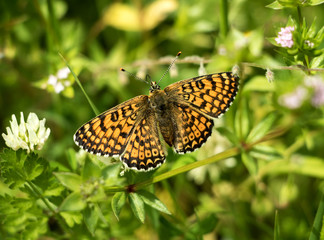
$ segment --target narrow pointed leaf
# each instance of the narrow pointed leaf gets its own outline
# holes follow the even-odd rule
[[[273,112],[268,115],[251,130],[247,138],[246,143],[247,141],[249,143],[254,142],[260,139],[267,134],[270,129],[277,118],[277,114]]]
[[[91,233],[93,237],[96,229],[96,228],[99,217],[97,212],[95,206],[88,206],[84,211],[84,220],[85,224],[87,227],[90,233]]]
[[[119,215],[121,210],[125,204],[126,200],[126,193],[124,192],[118,192],[113,196],[111,204],[113,212],[119,222]]]
[[[144,223],[145,217],[145,212],[144,203],[142,199],[139,195],[140,194],[134,193],[130,193],[129,195],[129,199],[132,210],[135,216],[143,223]]]
[[[149,205],[150,207],[154,208],[159,211],[167,214],[171,215],[171,213],[161,201],[153,194],[149,192],[144,190],[142,190],[138,191],[138,193],[141,197],[145,204]]]

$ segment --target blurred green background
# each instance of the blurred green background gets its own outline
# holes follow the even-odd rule
[[[230,71],[234,65],[239,64],[242,72],[240,97],[226,115],[220,120],[216,120],[216,127],[226,127],[241,138],[245,135],[238,133],[238,116],[248,115],[243,131],[248,131],[270,113],[276,111],[279,117],[273,128],[290,125],[284,136],[260,147],[259,155],[252,156],[258,163],[258,168],[254,174],[242,162],[240,157],[226,160],[178,176],[158,186],[157,194],[176,217],[169,219],[162,218],[157,226],[148,220],[144,226],[131,216],[130,210],[126,209],[122,221],[111,220],[109,233],[105,239],[117,239],[121,238],[146,239],[160,238],[193,239],[199,235],[207,239],[273,239],[275,210],[279,211],[279,224],[283,239],[303,239],[308,238],[319,202],[323,186],[324,170],[323,106],[315,107],[310,104],[311,92],[304,104],[293,110],[280,104],[280,96],[294,91],[305,79],[303,71],[274,70],[274,82],[268,82],[265,76],[265,69],[290,64],[267,39],[276,36],[281,27],[286,26],[289,16],[297,17],[297,10],[288,8],[277,10],[265,7],[273,1],[250,1],[238,0],[228,1],[227,10],[222,4],[227,1],[203,0],[111,1],[97,0],[93,1],[19,0],[2,0],[0,6],[0,131],[4,133],[12,114],[36,112],[40,119],[46,118],[46,124],[51,130],[50,138],[41,153],[47,160],[60,166],[68,167],[66,156],[67,148],[78,150],[71,137],[81,125],[95,116],[71,74],[62,81],[65,89],[59,93],[48,81],[51,75],[57,76],[59,70],[66,67],[58,53],[62,54],[77,74],[85,90],[100,112],[104,111],[126,100],[141,94],[148,94],[149,86],[119,71],[120,66],[143,78],[148,73],[153,80],[159,80],[178,51],[182,52],[180,59],[161,83],[162,88],[176,81],[197,76],[202,66],[206,68],[207,73]],[[203,149],[190,155],[178,156],[170,150],[166,170],[189,162],[203,159],[230,147],[231,143],[217,131]],[[323,5],[302,7],[302,14],[309,26],[315,18],[318,29],[324,25]],[[241,62],[247,62],[261,65],[264,69],[249,67]],[[103,236],[106,229],[102,228],[96,236]],[[200,226],[209,223],[212,228],[206,229]],[[6,147],[3,138],[0,142],[0,148]],[[188,227],[192,232],[186,235]]]

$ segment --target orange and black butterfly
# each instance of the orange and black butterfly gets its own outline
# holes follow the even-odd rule
[[[239,78],[231,72],[218,73],[201,76],[177,82],[168,86],[163,91],[155,81],[150,82],[149,95],[141,95],[131,99],[112,108],[92,119],[77,130],[74,136],[74,140],[77,145],[89,152],[100,156],[115,157],[119,156],[124,165],[129,168],[140,171],[147,171],[152,170],[160,166],[164,162],[166,158],[161,141],[163,136],[164,141],[178,153],[184,153],[191,152],[202,146],[211,134],[214,123],[212,118],[218,118],[228,109],[233,101],[238,90]]]

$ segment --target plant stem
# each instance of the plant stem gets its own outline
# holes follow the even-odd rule
[[[100,114],[99,113],[98,109],[96,107],[88,96],[83,87],[82,86],[82,85],[75,73],[74,73],[72,69],[68,63],[60,52],[58,52],[58,53],[69,69],[74,77],[76,81],[81,89],[87,100],[92,109],[95,114],[96,115]]]
[[[221,0],[220,3],[220,32],[222,37],[225,38],[227,36],[228,30],[228,5],[227,0]]]

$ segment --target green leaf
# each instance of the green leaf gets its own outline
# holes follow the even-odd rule
[[[85,162],[83,168],[82,174],[82,178],[84,181],[88,180],[92,178],[100,178],[101,176],[101,171],[99,167],[93,163],[94,162],[90,160],[89,157],[86,157]]]
[[[67,152],[66,151],[67,160],[72,170],[76,170],[77,168],[77,164],[76,153],[74,149],[73,148],[69,148]]]
[[[275,85],[271,83],[269,83],[265,76],[258,76],[260,75],[253,77],[244,85],[243,92],[255,91],[264,92],[271,92],[275,90]]]
[[[139,190],[137,193],[140,195],[145,204],[149,205],[150,207],[154,208],[159,211],[170,215],[172,214],[170,212],[163,203],[153,194],[152,193],[145,190]]]
[[[66,222],[68,226],[72,228],[75,224],[80,224],[82,221],[83,217],[81,213],[79,212],[60,212],[60,215],[63,217]]]
[[[322,68],[324,65],[324,54],[323,52],[320,56],[313,58],[310,64],[311,68]]]
[[[322,0],[310,0],[309,3],[309,5],[314,6],[319,5],[323,3],[324,3],[324,1]]]
[[[81,177],[78,175],[74,173],[66,172],[56,172],[54,174],[62,184],[63,185],[69,189],[73,191],[78,191],[80,190],[80,186],[82,183]]]
[[[277,1],[274,1],[273,3],[266,5],[266,7],[271,8],[277,10],[285,8]]]
[[[214,215],[216,214],[210,214],[202,219],[198,219],[198,221],[191,229],[192,232],[196,234],[195,235],[199,234],[200,235],[204,235],[209,233],[213,231],[215,228],[218,222],[218,218]]]
[[[45,164],[46,166],[47,164],[47,162],[42,158],[38,158],[38,156],[36,154],[32,153],[28,155],[26,160],[24,164],[24,167],[27,179],[25,180],[33,180],[37,177],[43,172]]]
[[[90,233],[94,236],[94,235],[96,228],[99,217],[97,211],[96,212],[96,208],[93,204],[92,206],[86,206],[88,207],[84,209],[83,214],[84,218],[83,218],[86,225]]]
[[[125,204],[126,200],[126,193],[124,192],[118,192],[113,196],[111,204],[113,212],[119,222],[119,215],[121,210]]]
[[[278,240],[282,239],[280,237],[280,230],[279,221],[279,217],[278,210],[276,210],[275,214],[274,233],[274,240]]]
[[[220,134],[228,139],[233,145],[237,145],[239,142],[239,140],[235,134],[226,128],[224,127],[218,127],[217,130]]]
[[[323,223],[324,209],[324,195],[322,192],[322,195],[316,215],[314,221],[312,229],[310,235],[309,240],[317,240],[322,239],[320,235],[321,231],[322,233],[324,222]]]
[[[256,160],[251,156],[245,152],[242,152],[242,161],[245,166],[248,170],[250,174],[250,175],[255,176],[257,173],[258,169]]]
[[[68,212],[77,211],[82,211],[86,206],[86,204],[83,199],[81,194],[78,192],[73,192],[66,198],[64,200],[59,208],[59,209],[61,212],[70,211]]]
[[[130,202],[131,208],[135,216],[143,223],[144,223],[145,217],[145,212],[144,203],[142,199],[139,195],[140,194],[135,193],[131,193],[127,196],[129,196],[129,200]]]
[[[276,113],[274,112],[273,112],[269,114],[251,130],[246,140],[247,143],[251,143],[256,141],[260,139],[264,136],[265,136],[272,126],[275,121],[278,117]]]

